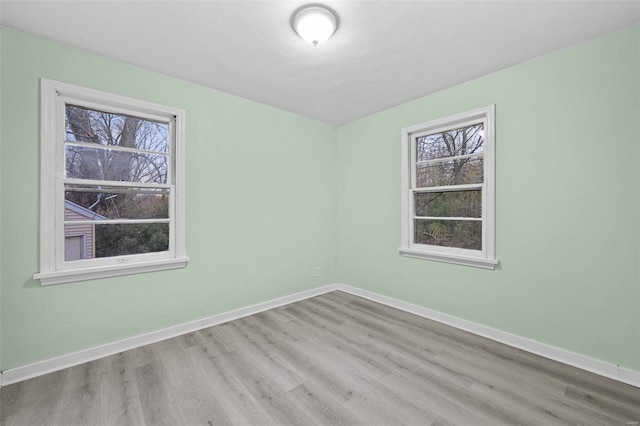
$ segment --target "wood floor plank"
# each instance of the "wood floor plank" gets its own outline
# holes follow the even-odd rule
[[[178,406],[174,406],[174,398],[170,391],[171,387],[164,368],[161,361],[152,361],[145,365],[136,368],[136,382],[144,419],[146,425],[174,425],[183,423]]]
[[[102,381],[103,396],[102,401],[104,416],[109,419],[109,423],[114,425],[131,426],[143,424],[144,420],[137,387],[136,382],[135,361],[135,357],[131,350],[126,353],[117,355],[112,361],[111,366],[111,370],[103,376]]]
[[[8,423],[13,415],[21,411],[21,405],[28,400],[28,397],[22,397],[22,394],[30,389],[33,391],[34,387],[28,386],[26,382],[22,382],[9,386],[5,386],[4,389],[0,389],[0,395],[2,399],[0,402],[0,420],[6,420]]]
[[[335,353],[331,353],[327,356],[325,351],[314,342],[307,340],[301,340],[297,342],[291,342],[285,336],[281,336],[275,340],[269,342],[272,346],[272,350],[281,356],[297,369],[305,372],[306,377],[315,381],[315,383],[323,387],[326,392],[334,395],[341,400],[346,401],[353,397],[354,391],[353,385],[348,378],[349,371],[345,369],[345,364],[340,362],[340,358]],[[252,325],[258,329],[266,325],[255,321]]]
[[[65,391],[58,400],[55,411],[51,416],[47,418],[47,424],[56,425],[76,425],[87,424],[96,418],[106,418],[106,411],[102,403],[104,390],[100,381],[92,381]]]
[[[235,374],[243,379],[243,382],[256,401],[261,405],[278,424],[287,425],[306,425],[319,424],[314,417],[309,416],[308,410],[297,409],[293,402],[280,387],[271,382],[264,372],[253,365],[240,353],[228,354]]]
[[[294,367],[266,345],[261,345],[261,340],[258,335],[254,333],[252,329],[245,324],[243,320],[238,320],[229,325],[229,329],[238,345],[237,349],[235,353],[245,358],[248,363],[261,371],[270,382],[284,392],[286,392],[305,382],[306,378]]]
[[[23,383],[19,383],[11,386],[23,385],[23,389],[18,393],[17,397],[9,407],[5,407],[4,402],[6,398],[2,398],[3,405],[0,409],[0,415],[12,414],[11,423],[6,422],[7,426],[11,424],[21,425],[23,424],[28,425],[51,424],[55,416],[57,411],[63,407],[64,403],[61,397],[65,384],[63,379],[67,372],[63,370],[35,378]],[[5,386],[0,391],[3,395],[6,391],[10,386]]]
[[[549,360],[421,317],[345,293],[336,291],[177,337],[5,387],[0,390],[0,422],[1,426],[172,425],[517,425],[633,425],[640,421],[640,389]]]
[[[317,418],[321,424],[330,425],[355,425],[364,424],[356,416],[343,406],[339,400],[335,398],[332,394],[325,392],[321,386],[317,386],[314,380],[309,380],[304,383],[289,391],[288,394],[292,399],[296,405],[304,405],[306,409],[312,413],[314,418]]]
[[[200,367],[203,379],[208,381],[214,390],[216,396],[227,415],[236,424],[252,424],[269,425],[278,423],[260,405],[256,399],[252,396],[240,377],[234,374],[230,358],[235,356],[235,352],[211,353],[202,348],[190,348],[190,354]]]

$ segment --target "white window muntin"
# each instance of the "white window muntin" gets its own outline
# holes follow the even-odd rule
[[[402,160],[403,164],[402,191],[401,247],[399,251],[403,255],[485,268],[493,269],[497,263],[495,259],[494,224],[494,120],[495,106],[491,105],[486,107],[402,129]],[[456,220],[476,221],[476,218],[443,218],[419,217],[415,215],[414,194],[421,192],[438,192],[468,190],[478,188],[481,192],[482,250],[476,250],[414,243],[415,219]],[[421,137],[483,123],[484,133],[483,152],[468,155],[447,157],[417,162],[416,140]],[[416,164],[435,163],[465,157],[483,157],[483,182],[476,184],[452,185],[416,188]]]
[[[156,104],[46,79],[41,79],[41,130],[42,134],[41,149],[41,267],[39,273],[34,274],[34,279],[40,279],[42,284],[53,284],[134,273],[185,267],[187,262],[184,239],[184,111]],[[64,185],[78,183],[93,185],[165,188],[169,190],[169,219],[152,219],[152,223],[169,223],[169,246],[167,251],[71,261],[64,261],[64,225],[82,221],[64,221]],[[167,156],[167,184],[111,181],[101,181],[66,178],[65,146],[68,142],[75,145],[76,141],[66,141],[65,114],[66,105],[73,105],[110,113],[125,115],[168,124],[168,152],[156,152]],[[143,219],[128,219],[126,223],[150,223]],[[119,149],[111,146],[90,146],[99,149]],[[156,151],[129,149],[146,153]],[[106,221],[90,221],[95,225]]]

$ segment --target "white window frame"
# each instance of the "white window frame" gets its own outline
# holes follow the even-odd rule
[[[495,115],[495,104],[405,128],[401,132],[402,147],[401,208],[401,245],[398,252],[404,256],[444,262],[495,270],[498,261],[495,257],[495,159],[494,155],[495,135],[494,119]],[[469,126],[483,122],[484,127],[483,184],[459,185],[452,187],[437,187],[441,191],[454,190],[481,188],[482,193],[482,250],[474,250],[414,243],[414,193],[418,192],[415,187],[416,139],[423,136]],[[435,187],[429,188],[432,192]]]
[[[41,198],[40,227],[40,271],[32,276],[44,285],[56,284],[185,267],[189,259],[186,255],[185,226],[184,132],[185,114],[183,110],[48,79],[41,78]],[[135,116],[168,123],[171,136],[169,151],[171,167],[167,181],[173,195],[169,203],[169,216],[170,238],[168,251],[73,261],[64,261],[64,243],[65,107],[67,103],[110,112]]]

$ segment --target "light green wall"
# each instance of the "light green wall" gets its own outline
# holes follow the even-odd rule
[[[3,27],[1,35],[1,218],[2,366],[3,370],[282,296],[333,282],[332,270],[335,257],[335,230],[335,174],[336,159],[335,128],[300,116],[7,29]],[[186,269],[43,287],[30,276],[39,269],[39,77],[44,77],[186,109],[187,231],[187,250],[191,260]],[[314,278],[314,266],[321,266],[321,278]]]
[[[337,128],[229,95],[3,28],[0,34],[0,192],[0,294],[0,370],[10,368],[334,282],[353,285],[622,366],[640,371],[640,246],[640,142],[640,33],[635,27],[478,79]],[[38,269],[39,161],[39,76],[55,79],[186,109],[187,117],[187,246],[191,261],[187,269],[44,287],[30,279]],[[396,254],[400,239],[400,128],[492,103],[496,103],[497,207],[497,254],[502,264],[494,271],[405,258]],[[315,265],[322,267],[322,278],[312,277]]]
[[[640,146],[640,32],[634,27],[522,64],[367,117],[340,127],[338,138],[338,183],[337,280],[343,282],[631,369],[640,370],[640,208],[639,174]],[[490,104],[496,104],[496,251],[501,264],[496,272],[402,257],[397,252],[400,242],[400,128]]]

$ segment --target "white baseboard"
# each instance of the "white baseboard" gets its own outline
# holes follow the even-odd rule
[[[82,350],[68,354],[3,371],[0,376],[0,384],[4,386],[77,365],[167,339],[233,320],[332,291],[337,290],[337,285],[331,284],[267,301],[231,311],[158,330],[95,347]]]
[[[224,313],[174,326],[91,348],[7,370],[0,374],[0,386],[4,386],[108,356],[219,324],[336,290],[342,291],[436,321],[538,355],[640,388],[640,372],[627,369],[552,346],[445,314],[420,306],[344,284],[330,284]]]
[[[640,372],[628,369],[612,364],[539,342],[465,320],[410,303],[344,284],[336,284],[339,290],[379,303],[430,319],[525,351],[565,364],[625,383],[635,386],[640,388]]]

